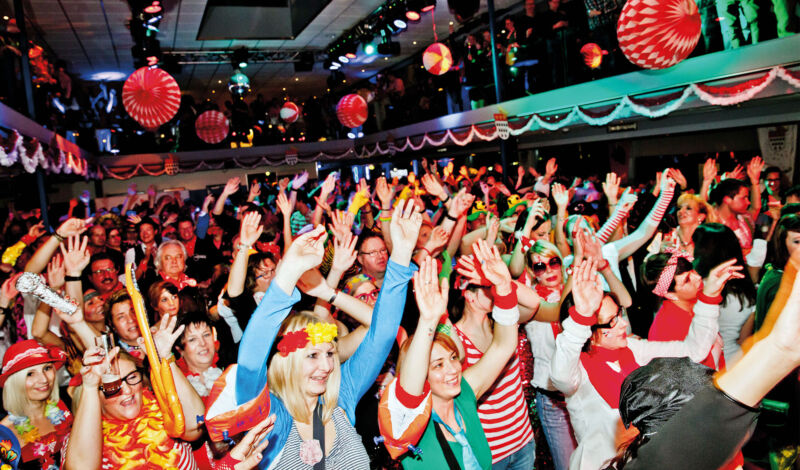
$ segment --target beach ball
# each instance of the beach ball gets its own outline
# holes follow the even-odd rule
[[[453,60],[452,55],[448,47],[441,43],[436,42],[427,47],[423,55],[423,65],[427,71],[435,75],[441,75],[447,72],[453,64]]]
[[[293,102],[289,101],[283,105],[279,113],[281,118],[288,123],[293,123],[298,119],[300,111],[299,107]]]
[[[368,114],[367,103],[359,94],[348,94],[341,98],[336,108],[336,113],[339,120],[343,126],[350,128],[355,128],[360,126],[366,121]]]

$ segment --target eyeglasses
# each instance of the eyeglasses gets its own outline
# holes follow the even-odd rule
[[[95,270],[91,271],[92,274],[99,275],[105,273],[115,273],[117,272],[116,268],[111,267],[113,268],[108,268]]]
[[[138,369],[131,372],[121,379],[118,383],[118,385],[113,383],[107,384],[111,386],[107,390],[104,385],[101,385],[100,388],[106,398],[110,398],[118,394],[122,391],[121,384],[124,380],[129,386],[134,386],[142,382],[143,378],[143,373]]]
[[[255,279],[257,280],[263,277],[271,276],[275,271],[275,268],[270,268],[266,269],[262,269],[253,271],[256,275]]]
[[[376,300],[380,291],[380,289],[376,288],[369,292],[368,292],[361,294],[355,296],[357,299],[362,301],[367,302],[370,300]]]
[[[367,256],[384,255],[388,255],[388,250],[385,248],[377,250],[376,250],[369,252],[362,252],[359,254]]]
[[[547,264],[540,262],[533,264],[532,268],[535,276],[541,275],[546,272],[548,268],[559,269],[562,265],[562,260],[558,257],[552,257]]]
[[[622,313],[621,309],[618,309],[616,314],[609,322],[601,324],[596,324],[591,327],[591,331],[595,331],[599,329],[609,329],[614,328],[622,317]]]

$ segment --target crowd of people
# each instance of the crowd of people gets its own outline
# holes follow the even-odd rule
[[[334,171],[311,182],[307,173],[242,189],[239,177],[231,177],[220,192],[195,202],[151,187],[141,194],[133,184],[122,206],[113,211],[76,198],[54,229],[42,226],[38,211],[9,210],[3,227],[0,302],[2,316],[2,460],[15,468],[235,468],[428,468],[511,469],[732,468],[764,456],[742,447],[753,433],[789,468],[796,457],[800,318],[800,187],[788,185],[780,170],[756,158],[721,175],[714,159],[703,164],[701,186],[690,188],[681,169],[659,171],[648,188],[626,188],[618,174],[571,180],[551,158],[542,169],[518,167],[515,175],[503,175],[499,167],[471,168],[422,160],[420,175],[355,181]],[[22,273],[32,273],[75,307],[66,312],[16,288]],[[785,404],[784,427],[764,430],[756,426],[758,404],[764,397]]]

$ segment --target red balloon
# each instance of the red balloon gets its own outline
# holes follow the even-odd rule
[[[338,119],[345,127],[354,128],[361,126],[366,121],[368,114],[367,103],[362,97],[356,94],[350,94],[343,96],[337,105],[336,111]]]
[[[451,67],[453,63],[452,55],[448,47],[441,43],[436,42],[427,47],[423,55],[423,64],[427,71],[435,75],[441,75],[447,72]]]
[[[288,123],[293,123],[298,119],[300,111],[299,107],[294,103],[290,101],[284,104],[279,113],[281,118]]]
[[[143,67],[133,73],[126,81],[123,86],[122,97],[123,104],[129,115],[146,129],[155,129],[167,122],[177,113],[180,103],[181,96],[179,87],[175,79],[162,69]]]
[[[229,130],[229,121],[223,113],[214,110],[210,110],[202,113],[197,119],[195,125],[197,136],[206,143],[213,144],[219,143],[227,137]]]
[[[679,63],[693,51],[700,37],[701,18],[695,0],[629,0],[623,8],[618,21],[617,34],[621,50],[632,63],[647,69],[663,69]]]

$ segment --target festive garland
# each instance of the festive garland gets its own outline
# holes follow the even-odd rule
[[[19,162],[27,173],[33,173],[39,168],[54,173],[74,174],[84,176],[92,176],[88,171],[88,164],[85,159],[51,146],[46,153],[42,144],[35,139],[31,139],[27,147],[23,135],[13,129],[6,146],[0,145],[0,166],[9,167]],[[30,152],[28,147],[33,148]]]
[[[617,103],[604,105],[599,108],[589,109],[577,106],[550,114],[535,114],[519,117],[513,124],[509,121],[509,132],[511,136],[518,136],[528,132],[542,129],[553,132],[579,121],[592,126],[604,126],[617,119],[624,117],[626,112],[651,118],[663,117],[682,107],[693,94],[701,100],[715,106],[728,106],[738,104],[752,99],[779,77],[794,88],[800,89],[800,71],[792,71],[777,65],[760,76],[734,85],[718,86],[691,84],[681,89],[657,96],[640,98],[624,95]],[[409,136],[399,141],[376,142],[374,146],[364,145],[358,150],[351,148],[336,154],[321,152],[297,157],[297,161],[308,163],[320,160],[336,160],[346,158],[368,158],[378,155],[393,155],[398,152],[418,151],[426,146],[439,147],[451,143],[464,147],[476,140],[491,141],[501,137],[493,121],[462,128],[435,131],[416,136]],[[284,155],[263,156],[250,164],[235,158],[231,160],[237,168],[251,169],[260,166],[290,163]],[[160,175],[165,172],[150,173],[140,164],[125,174],[113,171],[102,165],[103,172],[117,179],[128,179],[142,172],[152,176]],[[184,166],[179,171],[186,172],[207,169],[221,169],[225,163],[215,165],[201,162],[192,167]]]

